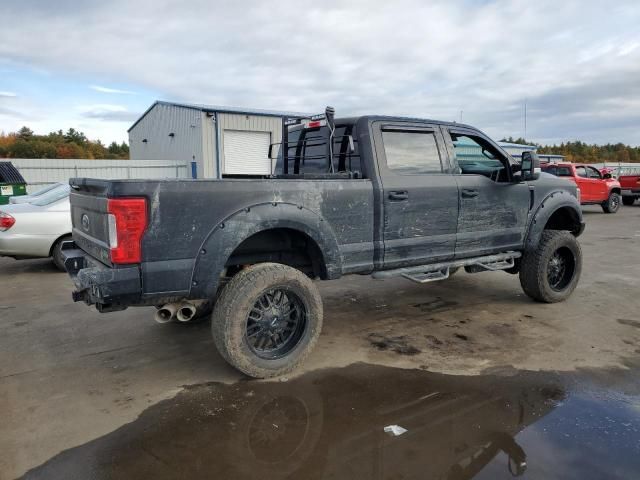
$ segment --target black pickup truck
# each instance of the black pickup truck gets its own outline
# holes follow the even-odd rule
[[[526,153],[519,164],[481,131],[466,125],[419,119],[375,116],[335,119],[329,107],[324,117],[294,121],[284,126],[282,142],[272,145],[273,175],[215,180],[103,180],[80,178],[70,180],[73,241],[64,244],[65,265],[77,288],[72,297],[106,312],[134,306],[157,306],[156,321],[191,321],[211,315],[214,342],[224,358],[241,371],[252,377],[278,376],[293,369],[305,358],[320,335],[324,308],[314,279],[333,280],[347,274],[365,274],[380,279],[399,276],[422,283],[446,278],[463,266],[468,273],[501,270],[518,275],[524,292],[538,302],[564,301],[576,287],[581,271],[581,250],[576,238],[585,229],[575,185],[540,171],[536,154]]]

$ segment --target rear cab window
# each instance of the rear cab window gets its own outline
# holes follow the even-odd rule
[[[33,205],[40,206],[46,206],[54,203],[68,197],[70,192],[70,186],[67,184],[63,184],[41,195],[35,200],[31,202]]]
[[[287,139],[287,163],[285,167],[281,152],[279,153],[276,165],[276,173],[289,175],[310,174],[324,174],[328,172],[328,150],[327,145],[329,138],[329,129],[325,126],[314,128],[304,128],[300,126],[289,127]],[[351,172],[358,176],[362,176],[362,169],[357,138],[354,124],[343,125],[337,124],[335,129],[333,141],[333,158],[334,172],[342,173]],[[349,136],[353,141],[354,151],[350,151]]]

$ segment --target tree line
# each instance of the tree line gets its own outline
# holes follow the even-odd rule
[[[93,141],[88,139],[85,134],[70,127],[65,133],[61,130],[44,135],[36,135],[32,130],[25,126],[18,131],[6,134],[0,131],[0,158],[56,158],[117,159],[129,159],[129,147],[124,141],[120,144],[113,142],[106,147],[100,140]],[[580,163],[626,162],[640,162],[640,147],[632,147],[621,143],[601,145],[589,144],[579,141],[569,142],[558,145],[542,145],[527,141],[522,138],[507,137],[500,140],[506,142],[530,145],[536,145],[539,153],[563,155],[567,160]]]
[[[632,147],[621,143],[601,145],[590,145],[584,142],[578,141],[563,143],[559,145],[546,146],[527,141],[522,138],[509,138],[500,140],[507,142],[528,145],[536,145],[538,153],[563,155],[567,161],[579,163],[601,163],[606,162],[610,163],[619,162],[625,163],[634,162],[640,162],[640,147]]]
[[[0,158],[39,158],[66,159],[70,158],[89,159],[129,159],[129,147],[124,141],[120,144],[113,142],[106,147],[100,140],[93,141],[88,139],[85,134],[70,127],[65,133],[61,130],[44,135],[36,135],[32,130],[25,126],[18,131],[6,134],[0,131]]]

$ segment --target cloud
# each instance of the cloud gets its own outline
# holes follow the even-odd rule
[[[306,3],[284,0],[275,4],[257,1],[221,2],[194,0],[187,9],[175,0],[87,1],[79,9],[69,0],[56,3],[55,9],[45,0],[24,0],[5,7],[0,38],[0,56],[19,64],[102,79],[97,83],[135,85],[137,89],[158,92],[158,97],[202,103],[302,111],[322,111],[327,103],[336,107],[338,115],[369,113],[399,114],[447,120],[458,119],[460,110],[464,110],[464,121],[486,130],[492,136],[523,136],[523,102],[528,99],[529,111],[527,133],[531,140],[580,138],[587,141],[622,141],[640,145],[640,129],[627,128],[636,118],[634,79],[640,78],[640,52],[637,29],[640,13],[636,0],[611,2],[568,0],[560,3],[555,0],[438,1],[400,0],[394,3],[380,0]],[[122,117],[126,112],[101,112],[101,116]],[[93,85],[113,93],[117,90]]]
[[[0,91],[0,97],[7,98],[13,98],[17,97],[17,94],[13,92],[7,91]]]
[[[119,122],[128,122],[133,121],[139,117],[142,113],[131,112],[127,110],[127,108],[121,105],[99,104],[95,105],[85,106],[80,108],[80,113],[83,118]]]
[[[105,87],[97,85],[91,85],[89,88],[95,91],[102,93],[113,94],[136,95],[136,92]]]

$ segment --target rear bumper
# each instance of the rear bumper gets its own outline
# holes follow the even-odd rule
[[[76,302],[82,301],[89,305],[95,305],[99,311],[111,311],[124,309],[129,305],[139,303],[141,295],[141,278],[139,266],[133,266],[118,268],[111,268],[97,261],[76,246],[74,241],[63,242],[62,251],[65,267],[76,288],[71,297]]]
[[[631,188],[633,189],[625,188],[623,187],[621,191],[623,197],[624,196],[633,196],[635,197],[640,196],[640,189],[638,188]]]

